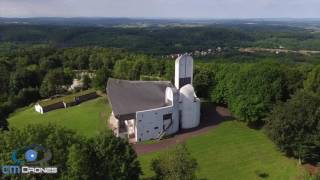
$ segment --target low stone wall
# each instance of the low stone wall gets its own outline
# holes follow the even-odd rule
[[[65,108],[64,103],[63,102],[59,102],[51,105],[45,106],[47,107],[42,107],[43,111],[43,113],[57,109],[64,108]]]
[[[89,100],[99,97],[98,96],[96,92],[92,92],[94,93],[87,94],[82,96],[76,97],[76,102],[79,103]]]

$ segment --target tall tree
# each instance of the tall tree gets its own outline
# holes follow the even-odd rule
[[[229,104],[232,111],[237,117],[251,124],[255,124],[259,122],[268,115],[268,113],[272,108],[273,104],[284,99],[285,95],[285,78],[284,73],[281,69],[278,63],[263,62],[251,65],[245,67],[240,71],[236,82],[231,90],[231,96],[229,100]]]
[[[212,89],[215,85],[214,78],[214,73],[209,69],[202,66],[200,67],[196,67],[195,70],[194,76],[193,85],[198,96],[202,98],[208,98],[210,93],[211,87]]]
[[[82,76],[83,89],[89,89],[91,87],[91,83],[92,81],[90,77],[88,77],[90,76],[86,74]]]
[[[134,150],[130,144],[126,140],[116,137],[110,132],[101,132],[99,136],[91,140],[90,145],[94,153],[90,153],[94,156],[95,161],[92,163],[96,164],[92,166],[95,170],[96,173],[94,177],[96,179],[111,179],[128,180],[126,179],[138,180],[142,173],[138,159],[136,154]]]
[[[71,85],[73,77],[73,75],[71,71],[65,71],[62,69],[55,69],[49,71],[44,78],[44,79],[41,86],[40,93],[42,97],[46,97],[50,96],[64,92],[64,91],[66,87],[67,86]]]
[[[198,167],[198,165],[196,161],[190,154],[188,150],[185,145],[180,145],[175,148],[175,149],[167,151],[162,154],[158,157],[152,160],[151,164],[151,168],[155,173],[155,179],[164,180],[192,180],[196,179],[196,171]]]
[[[102,91],[106,91],[106,86],[109,76],[110,78],[112,73],[108,68],[104,67],[96,71],[96,75],[93,79],[93,86],[97,89],[101,90]]]
[[[305,87],[306,89],[311,91],[315,93],[319,93],[320,95],[320,65],[316,65],[308,75],[307,80],[305,82]]]
[[[18,93],[21,89],[31,87],[35,87],[39,86],[40,82],[39,81],[39,77],[38,73],[34,71],[30,71],[25,69],[18,69],[13,73],[11,74],[10,79],[10,88],[14,93]]]
[[[310,92],[306,91],[301,91],[296,94],[289,100],[285,103],[281,103],[275,107],[270,115],[267,120],[267,131],[272,140],[279,146],[281,150],[288,154],[288,155],[293,156],[305,161],[318,162],[320,161],[320,97]]]

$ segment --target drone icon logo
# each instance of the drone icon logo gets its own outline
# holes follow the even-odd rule
[[[16,165],[3,165],[1,169],[3,174],[55,174],[59,171],[57,167],[48,167],[46,162],[50,160],[52,158],[52,154],[50,150],[47,149],[42,146],[33,144],[34,145],[23,147],[24,148],[15,149],[12,153],[12,159],[15,164]]]
[[[13,162],[17,165],[31,165],[42,164],[48,161],[52,158],[52,154],[51,151],[46,149],[42,146],[33,144],[34,145],[24,147],[24,148],[19,149],[15,149],[12,154],[12,158]],[[24,158],[25,159],[19,158],[18,154],[21,154],[21,152],[24,152]],[[39,157],[39,153],[43,158],[39,160],[38,160],[40,156]]]

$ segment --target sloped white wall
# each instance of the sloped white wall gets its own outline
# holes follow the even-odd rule
[[[173,113],[173,106],[169,106],[165,107],[154,109],[144,111],[140,111],[136,112],[136,124],[135,128],[136,135],[135,133],[136,140],[137,142],[150,140],[158,138],[162,132],[164,123],[163,122],[163,115]]]
[[[168,87],[167,86],[166,93],[166,102],[170,101],[172,103],[170,104],[172,107],[172,122],[173,120],[171,127],[167,129],[166,133],[169,135],[176,133],[179,131],[179,94],[177,89],[173,87],[174,88]]]

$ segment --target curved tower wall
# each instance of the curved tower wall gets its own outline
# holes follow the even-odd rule
[[[184,129],[188,129],[197,127],[200,123],[200,99],[196,97],[193,87],[189,84],[187,85],[186,85],[180,89],[180,100],[181,120],[181,128]]]

